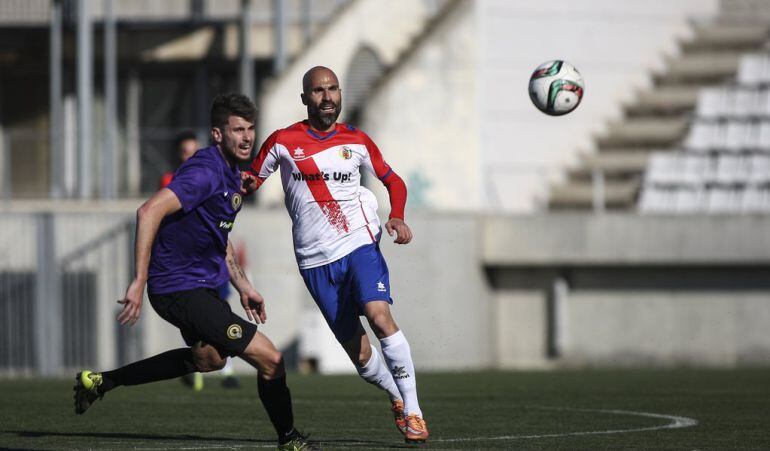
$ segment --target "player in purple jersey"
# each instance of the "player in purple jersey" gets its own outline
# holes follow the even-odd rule
[[[256,107],[246,96],[235,94],[216,96],[211,108],[212,146],[200,150],[179,168],[172,182],[149,199],[137,211],[135,256],[136,272],[124,298],[118,301],[124,307],[117,320],[122,324],[135,324],[140,315],[145,284],[152,307],[162,318],[179,328],[188,347],[176,349],[106,372],[83,371],[77,374],[74,388],[75,414],[82,414],[107,392],[121,385],[136,385],[179,377],[195,371],[206,372],[218,370],[224,366],[227,356],[239,356],[257,369],[259,396],[278,435],[279,449],[305,449],[309,446],[304,436],[294,428],[291,397],[287,385],[282,355],[252,321],[263,324],[266,319],[264,299],[251,284],[236,260],[233,247],[227,239],[241,206],[241,177],[237,164],[249,159],[255,139]],[[229,280],[238,291],[249,322],[234,314],[227,303],[218,298],[216,288]]]

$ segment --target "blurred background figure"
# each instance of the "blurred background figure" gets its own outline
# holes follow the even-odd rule
[[[173,156],[178,159],[178,163],[180,165],[193,156],[200,146],[194,131],[189,130],[179,133],[175,141]],[[160,180],[159,188],[164,188],[172,181],[176,167],[174,170],[163,173]]]

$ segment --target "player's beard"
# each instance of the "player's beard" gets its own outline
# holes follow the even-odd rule
[[[335,123],[341,112],[341,105],[331,102],[322,102],[319,106],[308,104],[308,115],[313,118],[325,128],[329,128]],[[330,104],[334,106],[333,112],[323,112],[322,107]]]
[[[239,155],[240,149],[238,148],[238,144],[235,140],[231,140],[225,135],[223,135],[221,145],[223,152],[227,157],[227,158],[236,163],[239,163],[244,161],[248,161],[250,156],[251,152],[246,156],[242,158]]]

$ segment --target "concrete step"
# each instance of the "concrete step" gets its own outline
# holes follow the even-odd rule
[[[770,21],[770,3],[766,0],[720,0],[720,16],[723,20],[740,21],[746,23],[761,23]]]
[[[665,72],[654,76],[655,84],[662,86],[678,85],[694,83],[704,84],[709,83],[719,83],[735,77],[738,69],[740,59],[743,53],[739,51],[710,51],[684,54],[669,60]]]
[[[550,193],[548,205],[550,210],[589,210],[593,208],[593,186],[590,182],[574,181],[565,184],[552,187]],[[628,180],[620,181],[605,181],[605,208],[610,210],[631,209],[635,207],[637,194],[641,183],[638,178]]]
[[[654,88],[648,91],[642,91],[634,102],[626,106],[625,110],[628,117],[650,116],[655,115],[675,116],[682,115],[689,113],[695,108],[697,102],[698,92],[701,86],[685,85],[674,85]]]
[[[762,48],[769,36],[770,28],[770,23],[747,23],[743,20],[696,25],[693,39],[682,44],[682,49],[685,53],[710,49],[751,51],[749,50]]]
[[[669,147],[683,138],[688,126],[688,119],[683,117],[673,118],[646,118],[629,118],[624,121],[611,124],[607,135],[598,139],[599,148],[620,147]]]
[[[609,152],[603,151],[582,157],[579,166],[569,171],[569,177],[571,181],[575,181],[580,180],[585,181],[589,180],[593,177],[594,171],[600,171],[607,180],[622,180],[640,176],[645,170],[651,149],[643,150],[617,151]]]

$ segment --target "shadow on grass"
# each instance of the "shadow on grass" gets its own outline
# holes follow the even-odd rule
[[[158,441],[164,440],[171,441],[188,441],[225,443],[229,442],[236,446],[240,443],[245,447],[258,445],[276,445],[276,440],[246,439],[242,438],[226,437],[203,436],[189,434],[167,435],[113,432],[73,432],[39,431],[0,430],[0,432],[15,434],[23,438],[42,438],[53,437],[88,438],[131,440]],[[356,449],[368,448],[373,449],[414,449],[416,446],[403,443],[394,443],[390,441],[383,441],[352,439],[337,439],[328,437],[322,438],[311,437],[309,441],[325,446]]]
[[[228,437],[220,437],[193,435],[189,434],[169,435],[111,432],[68,432],[46,431],[29,431],[5,430],[1,432],[16,434],[21,437],[28,438],[60,437],[83,438],[121,439],[132,440],[167,440],[190,441],[234,442],[240,442],[274,444],[276,440],[268,440],[248,439]]]

